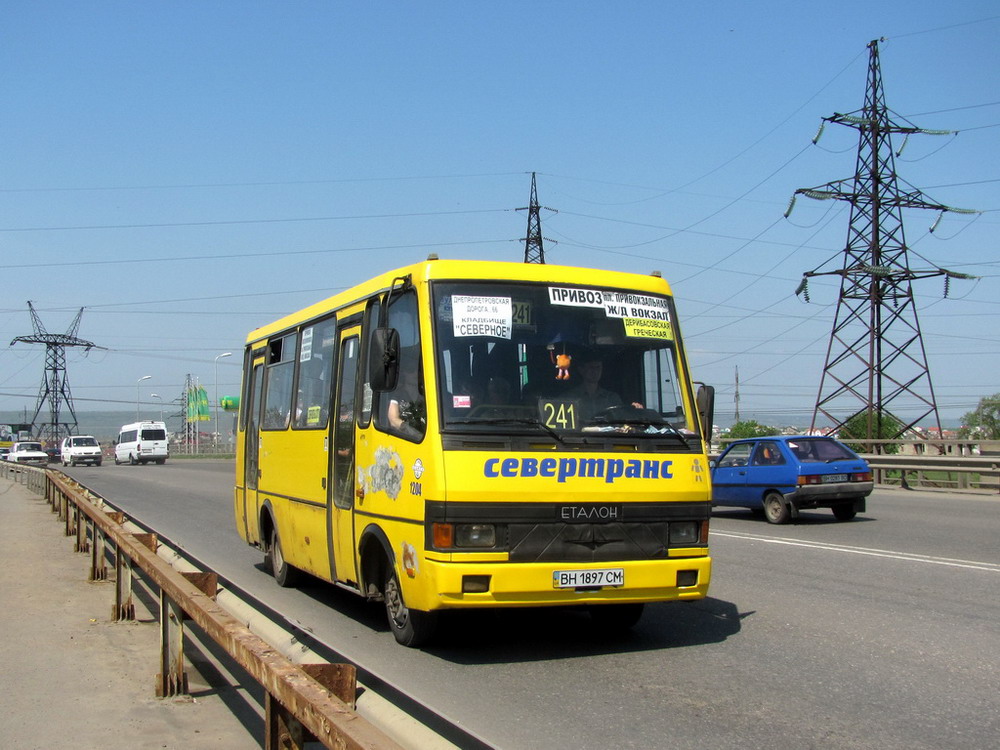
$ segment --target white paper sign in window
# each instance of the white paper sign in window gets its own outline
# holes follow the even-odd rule
[[[455,337],[484,336],[507,339],[511,339],[512,320],[513,314],[511,297],[496,297],[461,295],[452,295],[453,329]]]

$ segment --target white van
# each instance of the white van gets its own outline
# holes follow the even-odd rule
[[[127,462],[132,465],[154,461],[159,464],[164,464],[168,456],[168,445],[165,422],[139,422],[122,426],[118,438],[115,442],[115,464]]]
[[[60,457],[63,466],[72,466],[89,463],[99,467],[102,462],[102,450],[98,442],[93,436],[84,435],[66,437],[61,443]]]

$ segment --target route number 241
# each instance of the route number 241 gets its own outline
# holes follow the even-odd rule
[[[542,419],[547,428],[559,430],[575,430],[577,425],[577,406],[576,402],[554,401],[546,401],[541,404]]]

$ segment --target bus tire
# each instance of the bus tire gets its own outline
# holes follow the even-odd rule
[[[624,631],[630,629],[638,623],[644,611],[644,603],[623,603],[621,604],[597,605],[589,607],[589,614],[595,626],[604,631]]]
[[[832,507],[833,514],[838,521],[849,521],[854,519],[857,513],[854,502],[852,500],[851,502],[838,504]]]
[[[773,491],[764,496],[763,505],[765,518],[769,523],[776,524],[784,524],[790,519],[790,511],[781,494]]]
[[[265,557],[265,563],[270,569],[278,585],[285,588],[295,587],[299,579],[299,571],[288,564],[284,557],[278,533],[276,527],[271,530],[270,542]]]
[[[411,610],[405,605],[398,578],[393,567],[389,565],[384,585],[383,596],[389,626],[397,642],[401,645],[414,648],[423,645],[433,636],[437,622],[437,613]]]

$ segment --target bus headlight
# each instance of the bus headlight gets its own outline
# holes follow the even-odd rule
[[[670,544],[696,544],[699,540],[699,523],[692,521],[687,522],[674,522],[670,523],[669,534]]]
[[[455,547],[494,547],[496,544],[496,530],[494,524],[455,524]]]

